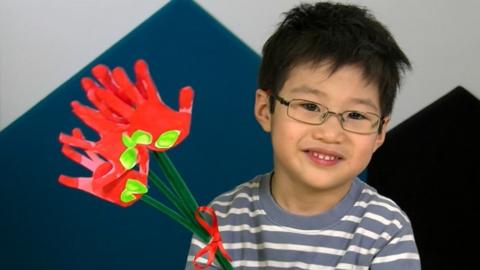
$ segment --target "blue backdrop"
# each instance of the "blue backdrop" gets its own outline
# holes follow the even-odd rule
[[[196,90],[191,132],[186,141],[168,153],[201,204],[206,204],[217,195],[254,176],[271,169],[270,145],[268,139],[255,121],[252,111],[259,57],[192,1],[177,1],[171,2],[54,91],[47,97],[0,133],[0,160],[2,167],[0,206],[0,223],[3,250],[0,254],[0,269],[132,269],[136,268],[155,269],[181,269],[184,265],[191,234],[182,227],[141,202],[125,209],[96,198],[86,193],[61,186],[57,182],[58,175],[62,173],[74,176],[89,174],[84,169],[61,155],[57,137],[60,132],[67,132],[78,126],[87,131],[71,112],[69,102],[75,99],[87,104],[79,83],[81,77],[90,75],[90,68],[98,63],[125,67],[131,75],[134,61],[139,58],[146,59],[164,101],[176,109],[178,89],[189,84]],[[92,138],[93,132],[86,132],[87,138]]]

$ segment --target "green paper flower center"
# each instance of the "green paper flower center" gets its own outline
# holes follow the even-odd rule
[[[135,200],[136,196],[134,195],[139,195],[144,194],[148,192],[148,188],[142,183],[139,181],[135,179],[127,179],[125,187],[120,196],[120,200],[125,203],[128,203]]]
[[[148,145],[152,143],[152,138],[153,136],[149,133],[145,131],[141,130],[136,130],[131,137],[124,133],[122,135],[122,142],[126,148],[126,149],[121,155],[119,159],[123,167],[127,170],[134,168],[137,163],[138,154],[138,150],[136,149],[136,145]]]
[[[174,145],[178,138],[181,132],[178,130],[170,130],[161,134],[157,140],[156,140],[155,145],[158,149],[159,148],[165,149],[170,148]]]

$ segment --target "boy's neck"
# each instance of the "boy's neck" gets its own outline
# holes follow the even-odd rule
[[[272,197],[279,206],[286,211],[292,214],[304,216],[311,216],[321,214],[335,207],[349,191],[350,185],[341,186],[335,189],[323,190],[314,190],[304,186],[294,185],[286,181],[279,181],[273,174],[271,181],[271,186],[270,186]]]

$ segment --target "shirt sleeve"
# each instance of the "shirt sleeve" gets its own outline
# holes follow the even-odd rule
[[[193,265],[193,261],[196,253],[200,251],[204,246],[205,248],[205,244],[194,235],[192,239],[186,263],[185,270],[196,270],[194,266]],[[210,270],[217,270],[221,269],[218,265],[218,264],[215,259],[215,261],[211,264],[213,265],[203,269]],[[204,256],[197,259],[197,263],[204,265],[207,261],[206,254],[204,254]]]
[[[421,268],[420,258],[410,223],[405,223],[403,226],[377,254],[372,261],[370,269],[373,270],[402,270],[406,269],[413,270],[420,270]]]

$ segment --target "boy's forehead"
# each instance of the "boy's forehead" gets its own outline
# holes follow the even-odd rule
[[[364,87],[370,87],[378,89],[378,84],[376,80],[368,77],[363,66],[359,64],[345,64],[336,66],[330,62],[325,61],[318,63],[305,63],[296,65],[289,69],[285,76],[285,82],[283,86],[287,83],[294,81],[297,83],[308,82],[315,82],[320,83],[327,80],[336,75],[342,75],[346,74],[348,76],[343,76],[344,80],[354,81]],[[306,87],[303,91],[311,92],[313,90]]]
[[[332,96],[337,95],[341,92],[348,94],[345,98],[349,102],[357,104],[362,104],[378,110],[379,100],[379,91],[378,84],[370,80],[366,79],[361,65],[345,65],[333,71],[332,64],[322,64],[307,64],[299,65],[291,69],[287,75],[286,80],[283,86],[280,90],[281,94],[287,92],[293,95],[306,95],[319,98],[323,100],[328,99]]]

